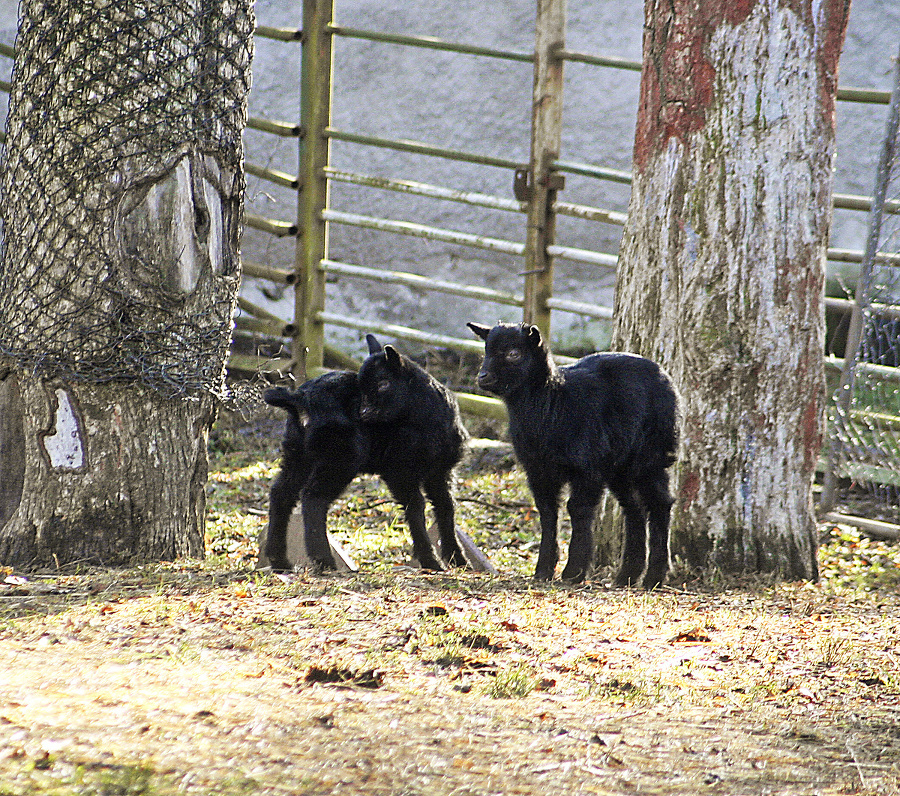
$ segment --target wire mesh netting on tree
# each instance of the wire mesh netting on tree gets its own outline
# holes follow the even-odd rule
[[[841,383],[835,396],[831,441],[832,485],[834,473],[849,478],[853,484],[864,487],[878,500],[880,513],[884,519],[900,522],[900,62],[898,58],[896,79],[876,181],[875,194],[869,222],[869,234],[860,274]]]
[[[96,382],[140,382],[171,393],[221,392],[239,276],[239,241],[243,188],[241,135],[245,121],[254,25],[250,0],[159,0],[147,3],[51,3],[29,0],[22,3],[0,189],[0,357],[40,376]]]

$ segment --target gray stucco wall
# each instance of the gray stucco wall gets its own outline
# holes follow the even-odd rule
[[[413,140],[524,161],[528,161],[531,82],[531,65],[337,38],[335,60],[334,127],[354,132]],[[436,37],[530,53],[533,48],[534,9],[530,3],[495,0],[466,4],[449,0],[384,4],[373,0],[336,0],[336,22],[353,27]],[[563,159],[629,170],[640,75],[568,62],[566,66]],[[521,293],[522,262],[515,257],[332,224],[331,257],[351,263],[404,270]],[[465,338],[465,320],[519,319],[516,309],[482,305],[445,295],[343,279],[328,284],[328,310],[357,317],[375,318]],[[336,209],[523,241],[524,217],[338,184],[331,195]],[[335,142],[332,150],[336,168],[512,197],[511,172]],[[900,32],[900,5],[894,0],[855,0],[841,64],[840,85],[888,89]],[[640,61],[643,5],[640,1],[568,0],[567,48]],[[838,103],[838,158],[835,190],[842,193],[870,194],[887,107]],[[257,39],[250,115],[295,121],[299,112],[300,45]],[[555,293],[566,298],[609,304],[612,297],[612,274],[595,266],[557,261]],[[297,170],[297,142],[249,130],[245,133],[246,161],[292,173]],[[627,209],[628,186],[569,175],[560,199],[621,211]],[[616,253],[621,233],[620,227],[561,218],[558,243]],[[247,191],[247,212],[288,220],[295,219],[295,194],[250,176]],[[292,267],[294,239],[277,239],[248,228],[244,238],[244,258],[281,267]],[[553,314],[556,344],[603,346],[605,334],[601,324],[563,313]],[[866,232],[866,214],[836,210],[832,246],[861,250]],[[300,27],[300,0],[257,0],[256,13],[260,25]],[[292,316],[293,296],[248,278],[242,291],[253,301],[266,304],[286,319]],[[17,2],[0,0],[0,41],[14,41]],[[328,338],[355,354],[364,353],[358,332],[329,328]],[[10,62],[0,57],[0,78],[9,79]],[[0,92],[0,111],[5,117],[6,95]]]
[[[532,65],[340,38],[336,38],[333,125],[340,129],[389,138],[402,138],[526,162],[529,156]],[[506,2],[467,4],[450,2],[393,4],[337,0],[336,22],[352,27],[428,36],[528,53],[534,49],[534,8],[529,4]],[[567,67],[563,159],[629,170],[639,74],[570,63]],[[330,225],[332,258],[372,267],[389,267],[522,294],[522,260],[472,249],[334,225]],[[484,305],[451,296],[347,280],[329,283],[328,310],[357,317],[373,318],[466,338],[465,320],[520,320],[519,309]],[[334,184],[331,203],[337,209],[520,241],[526,236],[524,216]],[[511,171],[334,142],[332,151],[335,167],[381,176],[407,179],[512,198]],[[641,5],[623,10],[616,2],[569,3],[567,47],[639,61],[641,46]],[[274,73],[264,66],[276,52],[294,52],[289,68],[299,70],[299,48],[259,43],[251,101],[252,113],[295,118],[297,97],[295,73]],[[555,292],[577,300],[611,303],[613,274],[607,269],[560,260],[556,264]],[[629,187],[567,174],[562,200],[622,211],[627,208]],[[557,241],[565,245],[616,253],[622,228],[561,217]],[[554,316],[554,329],[569,342],[594,347],[606,336],[600,323],[560,312]],[[293,196],[251,180],[247,205],[264,213],[292,219]],[[272,240],[248,230],[246,257],[288,264],[293,242]],[[275,147],[282,158],[291,144],[273,142],[260,133],[247,132],[247,161],[268,162]],[[257,2],[258,21],[267,25],[298,25],[297,15],[282,2]],[[350,350],[360,351],[359,332],[329,328],[328,336]],[[247,297],[260,299],[258,289],[247,282]],[[278,109],[269,107],[268,97],[282,95]],[[289,299],[283,299],[277,312],[290,313]]]

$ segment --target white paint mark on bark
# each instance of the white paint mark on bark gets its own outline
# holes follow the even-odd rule
[[[54,427],[51,432],[43,437],[42,442],[51,464],[54,469],[77,470],[84,466],[85,460],[78,415],[67,394],[63,389],[57,388],[55,392],[57,404]]]

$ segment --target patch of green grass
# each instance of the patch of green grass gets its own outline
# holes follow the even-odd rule
[[[254,564],[258,551],[258,539],[266,521],[269,487],[277,472],[278,462],[269,458],[262,458],[251,450],[217,454],[212,451],[207,493],[206,552],[215,566],[245,566]]]
[[[532,667],[524,663],[512,666],[497,673],[487,684],[485,688],[485,693],[495,699],[506,699],[526,697],[537,687],[540,681]]]
[[[900,544],[874,540],[867,537],[857,529],[847,526],[834,526],[819,550],[821,579],[828,589],[868,592],[877,591],[881,589],[896,590],[900,585]]]
[[[48,796],[172,796],[183,791],[180,782],[183,776],[170,773],[162,774],[157,772],[150,766],[142,763],[130,764],[112,764],[77,762],[70,762],[51,755],[44,755],[33,760],[24,761],[19,771],[6,770],[0,772],[0,795],[5,796],[23,796],[38,793]],[[235,796],[251,793],[249,789],[228,788],[216,792]]]

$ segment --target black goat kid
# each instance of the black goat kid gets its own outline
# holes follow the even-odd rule
[[[360,418],[378,450],[378,472],[394,496],[403,506],[413,540],[414,554],[424,568],[435,568],[425,527],[423,491],[432,505],[439,534],[442,556],[451,565],[464,566],[466,562],[456,538],[454,520],[454,503],[451,491],[452,471],[463,457],[468,436],[461,419],[455,396],[421,367],[389,345],[382,347],[372,334],[366,337],[370,354],[361,367],[358,375],[361,394]]]
[[[327,509],[359,472],[380,475],[395,498],[403,507],[413,540],[414,555],[424,569],[442,570],[426,532],[422,486],[434,506],[445,559],[452,565],[466,564],[455,537],[453,501],[449,489],[451,471],[462,456],[466,436],[453,398],[437,391],[446,405],[442,406],[429,385],[386,390],[381,382],[394,380],[394,375],[384,374],[375,384],[387,404],[388,391],[413,405],[413,409],[383,409],[389,420],[372,413],[370,399],[362,397],[360,377],[351,372],[332,372],[303,383],[295,392],[278,387],[265,391],[265,402],[288,411],[281,469],[271,488],[269,520],[265,552],[274,570],[289,571],[293,567],[287,556],[286,532],[292,510],[300,498],[306,551],[315,568],[323,570],[336,568],[326,535]],[[367,373],[380,373],[379,354],[363,363]],[[431,377],[419,368],[418,382],[426,383]],[[418,367],[404,358],[406,372]]]
[[[589,574],[593,558],[593,520],[604,488],[608,486],[622,507],[625,519],[625,536],[621,566],[615,582],[621,586],[636,584],[647,563],[643,584],[647,589],[661,585],[669,568],[669,519],[672,503],[667,468],[675,462],[677,443],[677,396],[667,376],[656,363],[635,355],[616,353],[593,353],[568,366],[557,367],[536,326],[500,324],[492,328],[469,322],[471,330],[485,341],[485,357],[477,379],[480,387],[501,397],[508,408],[510,434],[516,454],[524,469],[540,515],[542,535],[535,577],[540,580],[552,579],[558,558],[557,532],[560,495],[565,484],[571,487],[567,505],[572,528],[568,560],[561,577],[579,583]],[[649,518],[649,561],[647,533]]]

